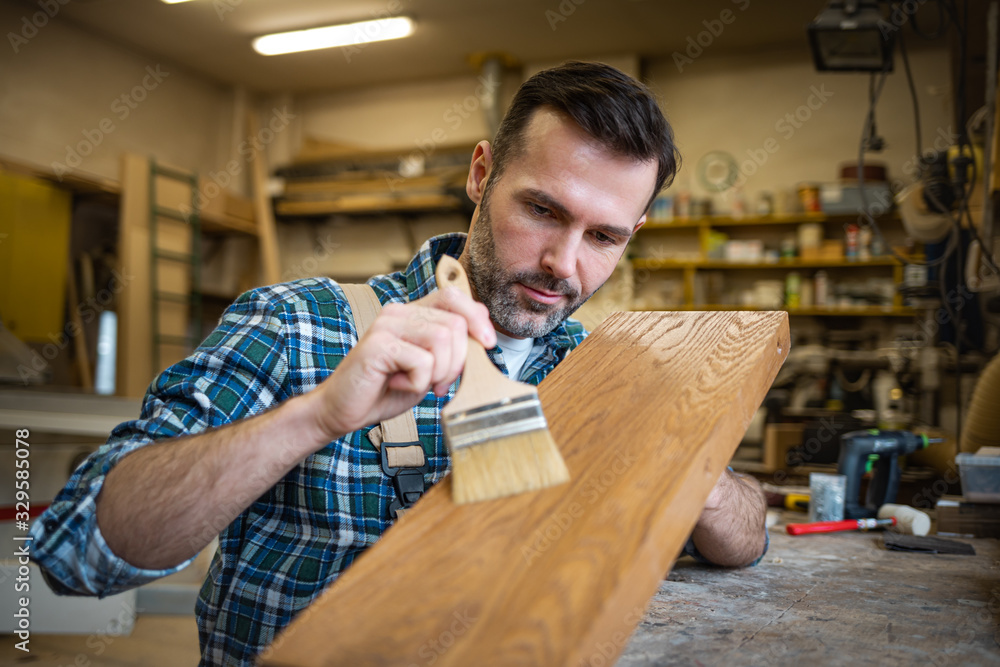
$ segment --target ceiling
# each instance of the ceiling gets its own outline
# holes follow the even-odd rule
[[[265,92],[326,91],[384,83],[458,75],[470,72],[469,53],[503,51],[523,62],[549,61],[574,56],[636,53],[643,57],[671,57],[674,51],[683,51],[702,32],[713,28],[720,34],[700,36],[714,54],[794,47],[806,49],[805,26],[825,4],[822,0],[707,0],[700,2],[673,0],[264,0],[195,0],[171,6],[158,0],[75,0],[63,6],[61,15],[86,30],[118,44],[189,68],[215,80]],[[251,47],[251,38],[272,32],[377,18],[396,14],[411,16],[415,22],[414,35],[404,39],[369,44],[358,50],[335,49],[267,57],[256,54]]]

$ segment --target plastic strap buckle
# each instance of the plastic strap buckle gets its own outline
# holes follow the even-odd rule
[[[392,481],[396,496],[389,505],[389,514],[392,519],[397,519],[399,510],[409,508],[421,497],[425,490],[423,475],[429,467],[424,456],[424,465],[417,467],[389,467],[387,450],[391,447],[407,447],[414,446],[423,447],[419,441],[402,443],[393,443],[383,442],[380,448],[382,470]]]

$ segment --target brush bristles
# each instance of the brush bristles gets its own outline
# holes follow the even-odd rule
[[[460,447],[452,451],[452,473],[453,501],[459,505],[492,499],[545,488],[569,481],[569,471],[547,428],[531,431],[471,446]]]

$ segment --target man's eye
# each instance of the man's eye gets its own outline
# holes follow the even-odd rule
[[[531,202],[528,203],[530,209],[533,214],[540,216],[547,216],[551,214],[550,209]]]
[[[595,232],[594,237],[597,242],[603,245],[612,245],[616,243],[616,239],[602,232]]]

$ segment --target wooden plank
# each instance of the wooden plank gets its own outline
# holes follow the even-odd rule
[[[118,294],[119,316],[116,373],[116,392],[119,396],[142,397],[153,375],[151,348],[152,334],[150,270],[149,207],[149,163],[146,157],[133,154],[123,154],[121,158],[121,201],[119,211],[119,237],[118,250],[119,272],[131,278]]]
[[[202,230],[206,232],[237,232],[254,236],[258,236],[258,229],[255,222],[232,216],[213,212],[203,211],[199,213]]]
[[[80,313],[80,306],[81,302],[77,287],[74,263],[71,259],[67,271],[67,308],[72,323],[76,331],[74,338],[74,351],[80,379],[80,386],[89,391],[93,390],[93,376],[92,376],[85,330]]]
[[[237,218],[249,223],[254,222],[253,200],[240,196],[221,186],[208,177],[202,176],[199,179],[199,192],[202,198],[201,215],[210,215],[222,218],[228,217]]]
[[[29,163],[9,156],[0,155],[0,170],[7,171],[48,181],[58,187],[75,193],[92,195],[96,194],[117,197],[120,193],[120,184],[116,181],[85,172],[72,169],[62,173],[56,174],[51,168]]]
[[[462,184],[469,168],[463,166],[433,169],[420,176],[412,177],[402,177],[397,173],[388,171],[365,177],[346,178],[342,175],[337,177],[289,179],[285,187],[285,196],[290,198],[320,195],[333,196],[346,194],[373,193],[389,194],[402,191],[439,192],[442,188]]]
[[[458,197],[442,194],[425,194],[421,195],[405,195],[397,197],[366,195],[343,196],[332,200],[318,200],[310,201],[282,200],[277,203],[277,212],[282,215],[325,215],[341,213],[362,213],[407,210],[457,209],[460,203]]]
[[[277,234],[271,200],[267,190],[267,179],[266,154],[257,148],[256,142],[252,142],[253,153],[251,181],[253,198],[254,217],[257,223],[263,278],[266,284],[274,284],[280,281],[280,267]],[[248,136],[257,137],[258,123],[256,112],[252,111],[247,114]]]
[[[160,346],[160,367],[154,369],[152,316],[150,196],[149,187],[150,161],[144,156],[123,153],[121,170],[122,193],[119,214],[119,260],[121,273],[131,277],[118,296],[120,313],[116,387],[119,396],[141,397],[155,374],[171,363],[187,356],[182,346]],[[156,246],[161,250],[187,254],[192,252],[192,229],[186,222],[158,216]],[[186,294],[191,290],[190,266],[167,258],[155,262],[159,291]],[[156,183],[158,205],[170,210],[183,211],[190,207],[192,186],[163,176],[157,176]],[[160,303],[158,315],[160,334],[183,335],[187,333],[190,311],[186,304]],[[171,166],[176,172],[186,170]]]
[[[421,149],[410,146],[402,146],[395,148],[374,149],[323,140],[312,137],[305,137],[299,153],[293,163],[297,165],[321,162],[361,162],[400,158],[416,153],[421,155]],[[471,156],[475,144],[461,143],[450,143],[434,145],[433,153],[437,155],[456,153],[466,153]]]
[[[265,666],[386,665],[425,664],[432,653],[437,665],[578,665],[599,654],[612,665],[696,522],[709,491],[725,467],[789,350],[787,314],[779,312],[701,312],[693,313],[618,313],[612,316],[539,386],[551,431],[571,472],[569,484],[519,496],[457,507],[452,503],[449,478],[438,484],[345,573],[261,655]],[[453,643],[443,650],[441,638]]]

